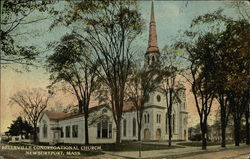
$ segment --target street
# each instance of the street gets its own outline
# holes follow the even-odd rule
[[[181,157],[177,159],[250,159],[250,151],[249,147],[242,147],[244,148],[236,149],[232,149],[216,152],[207,153],[203,154],[194,155],[186,157]]]

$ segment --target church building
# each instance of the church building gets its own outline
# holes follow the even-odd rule
[[[168,124],[166,102],[165,95],[160,91],[155,91],[150,93],[148,102],[145,104],[145,108],[143,116],[142,128],[141,137],[142,140],[155,140],[159,141],[168,140]],[[172,122],[171,120],[172,126],[172,140],[187,140],[188,135],[187,134],[188,130],[187,125],[187,109],[186,104],[185,87],[179,89],[182,91],[179,91],[178,96],[181,99],[180,102],[174,102],[173,107]],[[149,29],[149,34],[148,47],[145,54],[145,67],[159,61],[160,53],[157,42],[157,37],[156,24],[154,12],[154,5],[152,1]],[[126,109],[125,107],[125,112],[123,116],[122,129],[122,140],[137,140],[138,136],[137,131],[137,124],[136,120],[137,120],[136,110],[130,110],[128,105]]]
[[[39,120],[39,130],[38,137],[40,142],[53,144],[60,143],[65,143],[84,144],[84,115],[82,114],[64,113],[45,111]],[[164,94],[160,91],[155,91],[150,93],[149,98],[145,106],[143,117],[141,133],[141,139],[144,141],[164,141],[168,140],[168,124],[166,103]],[[115,143],[116,135],[116,126],[112,114],[111,107],[107,105],[98,105],[100,106],[91,107],[89,111],[90,113],[89,124],[89,143]],[[173,111],[171,124],[172,126],[172,140],[187,140],[188,135],[187,120],[187,109],[186,102],[185,89],[184,86],[178,94],[180,101],[173,104]],[[122,121],[121,122],[121,141],[130,140],[137,140],[138,138],[137,113],[130,102],[124,104]],[[145,65],[149,65],[158,61],[160,57],[160,53],[157,42],[157,38],[156,23],[154,13],[154,6],[152,1],[149,31],[148,47],[145,54]]]

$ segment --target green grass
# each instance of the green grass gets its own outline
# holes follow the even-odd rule
[[[191,142],[177,143],[177,145],[186,146],[197,147],[201,147],[202,145],[202,141],[193,141]],[[211,146],[220,145],[220,143],[217,143],[207,142],[207,146]]]
[[[131,142],[124,142],[126,143],[122,143],[118,145],[112,144],[104,144],[100,146],[102,146],[102,150],[107,151],[139,151],[140,146],[139,143]],[[142,144],[141,147],[141,151],[158,150],[162,150],[178,148],[182,148],[182,146],[172,146],[170,147],[166,145],[162,145],[148,144]]]

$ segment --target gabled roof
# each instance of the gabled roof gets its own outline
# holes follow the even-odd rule
[[[49,119],[53,121],[65,120],[68,119],[75,118],[79,117],[84,116],[84,113],[68,113],[60,112],[50,111],[46,110],[43,115],[46,114]],[[102,105],[100,105],[89,108],[89,113],[91,113],[99,110],[104,107],[108,108],[109,109],[111,108],[108,105],[104,104]],[[42,118],[41,116],[40,120]]]

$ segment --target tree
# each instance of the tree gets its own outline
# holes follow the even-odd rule
[[[73,27],[75,32],[77,32],[79,36],[91,46],[95,58],[100,67],[100,71],[98,71],[98,75],[104,84],[109,88],[113,115],[117,130],[116,133],[116,143],[120,144],[121,140],[120,124],[123,112],[123,107],[125,92],[125,87],[128,80],[128,77],[131,72],[131,63],[134,52],[132,48],[136,38],[141,34],[143,22],[142,24],[141,14],[137,11],[136,2],[132,0],[124,1],[114,1],[110,0],[102,1],[91,1],[83,0],[81,1],[69,1],[71,8],[68,15],[66,15],[62,23],[64,24],[74,26],[74,22],[85,24],[81,27]],[[51,26],[55,27],[57,23],[60,23],[60,18]]]
[[[20,115],[16,120],[14,120],[10,126],[10,127],[7,128],[9,129],[6,133],[10,134],[12,136],[17,136],[21,135],[21,138],[25,137],[23,138],[27,139],[32,132],[33,127],[25,120],[24,121]]]
[[[180,101],[178,94],[181,89],[180,82],[181,81],[177,80],[177,75],[181,73],[180,63],[179,62],[177,52],[172,48],[167,47],[169,46],[165,46],[163,50],[163,57],[162,57],[160,75],[162,79],[161,82],[160,87],[164,94],[166,99],[166,103],[168,123],[168,128],[169,142],[169,146],[171,146],[172,134],[172,122],[173,108],[173,104],[175,103],[179,103]]]
[[[147,69],[143,66],[135,63],[133,67],[132,68],[132,73],[129,77],[129,81],[127,84],[126,88],[127,88],[126,94],[128,97],[130,102],[131,100],[136,111],[137,118],[138,134],[138,141],[141,141],[141,133],[142,123],[143,113],[145,109],[145,104],[149,99],[149,94],[153,91],[155,91],[157,87],[158,89],[159,79],[160,79],[157,75],[154,67],[152,66],[147,68]]]
[[[225,29],[220,32],[216,35],[214,35],[215,39],[214,42],[211,41],[215,47],[216,53],[212,55],[214,59],[210,59],[214,62],[213,63],[217,69],[213,74],[213,83],[216,93],[217,91],[219,102],[221,107],[222,141],[222,147],[226,146],[225,145],[225,132],[228,115],[226,115],[226,112],[230,111],[234,117],[235,135],[235,145],[239,146],[240,138],[240,123],[242,116],[245,111],[246,125],[248,125],[248,130],[246,129],[247,136],[249,136],[249,117],[247,106],[249,103],[249,85],[250,81],[249,74],[249,56],[247,55],[249,51],[249,23],[248,19],[241,15],[241,18],[236,20],[226,16],[222,15],[222,10],[219,10],[211,14],[207,14],[200,16],[193,21],[193,25],[202,24],[210,24],[213,22],[220,22],[220,26],[224,23]],[[250,139],[248,137],[247,142],[248,144]],[[224,82],[220,82],[222,79]]]
[[[52,81],[52,85],[61,81],[66,82],[66,86],[69,85],[71,87],[67,90],[75,96],[78,101],[78,108],[79,113],[84,113],[85,123],[84,121],[85,131],[85,144],[89,144],[88,125],[89,109],[89,105],[93,92],[98,89],[100,85],[98,81],[97,73],[98,69],[98,64],[89,62],[89,59],[91,59],[91,51],[88,47],[83,40],[79,39],[76,34],[69,34],[64,36],[63,36],[60,42],[56,47],[53,55],[49,56],[47,61],[49,70],[51,74],[50,78],[53,82]]]
[[[29,37],[32,32],[25,32],[22,27],[44,20],[48,18],[47,16],[37,16],[36,11],[43,13],[49,11],[54,11],[47,6],[53,2],[53,0],[42,0],[44,1],[28,0],[24,1],[18,0],[2,0],[1,3],[1,9],[0,36],[1,42],[0,46],[1,54],[1,60],[0,62],[2,67],[10,66],[8,64],[20,64],[23,66],[27,66],[32,65],[39,53],[34,46],[26,46],[18,42],[19,39],[23,39],[25,37]]]
[[[198,33],[192,32],[186,32],[187,37],[190,37],[190,39],[195,39],[195,41],[189,41],[177,42],[177,47],[184,48],[188,55],[188,59],[190,63],[190,67],[189,68],[191,76],[191,79],[187,80],[191,83],[191,89],[194,96],[195,103],[200,120],[200,124],[202,135],[202,149],[205,150],[207,145],[207,120],[210,113],[213,101],[215,97],[215,93],[211,84],[213,72],[216,70],[215,66],[212,62],[211,58],[211,54],[215,54],[214,46],[211,42],[217,40],[209,33],[202,36]],[[208,61],[204,60],[206,59],[211,59]]]
[[[39,118],[41,114],[45,109],[48,105],[49,100],[51,97],[52,93],[48,94],[45,90],[38,88],[35,89],[18,91],[11,97],[10,96],[10,101],[12,104],[16,104],[21,107],[28,120],[32,125],[33,129],[33,138],[35,144],[37,141],[37,125]]]

